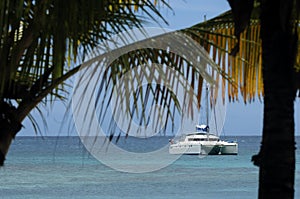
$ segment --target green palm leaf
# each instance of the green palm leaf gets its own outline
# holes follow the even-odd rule
[[[84,59],[84,54],[90,51],[102,41],[111,35],[133,27],[141,27],[141,22],[145,20],[145,17],[152,17],[156,15],[162,17],[157,9],[152,2],[144,1],[100,1],[96,0],[86,1],[61,1],[57,0],[39,1],[16,1],[2,0],[0,11],[1,23],[0,42],[0,58],[1,62],[0,67],[0,94],[1,98],[16,99],[20,99],[27,94],[29,90],[33,87],[40,89],[46,84],[54,81],[65,74],[67,70],[66,66],[73,64],[79,59]],[[138,13],[146,13],[144,17],[138,15]]]

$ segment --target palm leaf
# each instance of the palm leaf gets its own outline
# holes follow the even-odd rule
[[[210,20],[200,23],[188,28],[181,30],[184,33],[188,35],[205,47],[211,55],[212,59],[221,66],[224,72],[226,72],[234,83],[235,84],[228,84],[226,89],[223,89],[223,97],[224,99],[226,90],[228,94],[229,100],[238,100],[238,93],[240,92],[245,103],[253,101],[257,96],[259,99],[263,96],[262,65],[262,50],[260,36],[259,3],[255,3],[255,6],[252,12],[249,25],[239,37],[240,42],[239,45],[239,50],[235,56],[230,54],[238,42],[238,38],[234,34],[235,29],[234,26],[234,18],[231,11],[226,12]],[[299,19],[294,16],[298,36],[299,39],[300,33]],[[295,65],[295,69],[299,71],[300,61],[300,54],[298,53]],[[300,79],[300,72],[296,73],[296,78]],[[300,84],[298,83],[297,88],[300,89]],[[298,47],[300,50],[300,45],[298,42]]]
[[[215,63],[211,61],[207,54],[203,54],[204,50],[197,45],[192,40],[188,41],[186,35],[183,40],[177,32],[153,37],[109,51],[106,55],[99,51],[99,55],[91,57],[89,61],[83,64],[86,67],[93,67],[93,72],[86,71],[79,75],[80,78],[75,88],[76,98],[82,98],[77,100],[75,108],[75,115],[79,115],[83,111],[80,107],[85,107],[85,104],[93,104],[92,97],[96,95],[96,102],[95,107],[97,112],[98,120],[101,125],[109,124],[109,129],[113,131],[117,130],[116,126],[126,126],[120,130],[128,134],[131,132],[138,133],[142,127],[152,128],[153,132],[157,132],[161,130],[166,130],[167,124],[171,124],[174,129],[175,114],[187,113],[191,120],[196,119],[194,115],[198,112],[195,107],[200,106],[202,88],[203,76],[209,81],[213,81],[206,72],[206,64],[210,64],[213,70],[222,71]],[[89,132],[94,132],[90,129],[93,113],[92,116],[84,115],[83,120],[83,124],[88,124],[88,128],[80,131]],[[183,43],[179,43],[183,41],[188,49],[195,49],[196,52],[186,50],[180,54],[171,53],[181,48]],[[93,88],[89,89],[90,84],[81,87],[87,79],[95,79],[91,83],[99,82]],[[183,98],[180,103],[177,98],[179,87],[183,87]],[[148,105],[159,105],[160,109],[155,108],[149,111]],[[135,130],[134,118],[136,118],[139,127]],[[112,106],[112,113],[108,113],[109,106]],[[106,118],[111,115],[112,117],[108,123]],[[141,86],[145,80],[145,87]],[[153,126],[149,127],[150,120]],[[113,96],[115,91],[118,96]],[[198,61],[196,57],[201,57]],[[91,77],[85,76],[91,74]]]
[[[1,62],[0,67],[0,98],[19,99],[27,93],[20,94],[20,90],[29,90],[39,81],[40,90],[43,86],[42,83],[49,83],[60,77],[66,72],[65,67],[79,60],[79,53],[83,59],[83,53],[88,53],[100,42],[106,39],[111,35],[132,27],[141,27],[141,22],[149,17],[152,18],[156,16],[163,18],[152,2],[146,1],[118,1],[114,0],[104,1],[93,0],[87,1],[62,1],[58,0],[40,1],[17,1],[1,0],[0,16],[1,18],[0,45],[0,58]],[[138,13],[145,13],[143,18]],[[162,4],[168,5],[162,0]]]

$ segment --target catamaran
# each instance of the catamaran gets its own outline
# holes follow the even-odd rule
[[[179,140],[169,140],[170,144],[169,149],[169,154],[178,154],[199,155],[238,155],[238,142],[230,142],[222,140],[216,134],[210,133],[210,129],[208,125],[204,124],[201,125],[196,125],[196,131],[191,133],[186,134],[181,136]],[[207,86],[206,91],[207,108],[206,123],[209,124],[208,117],[208,88]]]
[[[209,127],[206,125],[197,125],[196,128],[196,132],[190,133],[183,136],[178,140],[170,140],[169,153],[172,154],[177,154],[200,155],[237,155],[238,153],[238,143],[236,142],[229,142],[221,140],[220,139],[217,135],[209,133]]]

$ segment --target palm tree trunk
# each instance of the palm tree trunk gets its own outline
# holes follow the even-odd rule
[[[293,69],[296,51],[295,48],[297,44],[292,33],[292,28],[289,22],[291,16],[292,0],[266,0],[262,2],[261,26],[262,44],[263,53],[262,57],[263,61],[264,97],[264,108],[263,135],[261,149],[257,159],[254,158],[254,163],[260,167],[259,174],[259,199],[272,198],[294,198],[295,153],[294,120],[294,102],[296,91],[294,88],[294,69]]]
[[[9,149],[10,145],[16,134],[20,131],[22,126],[22,122],[27,116],[50,92],[70,77],[78,72],[81,68],[81,64],[72,69],[61,77],[57,79],[49,85],[47,85],[45,89],[41,90],[34,90],[35,86],[31,89],[33,90],[31,95],[27,96],[20,102],[18,107],[16,108],[9,103],[5,102],[5,99],[0,99],[0,166],[3,166],[5,159],[5,157]],[[43,77],[46,81],[50,75],[45,73]],[[34,85],[40,84],[39,78]]]
[[[5,158],[11,143],[13,139],[12,134],[11,132],[6,129],[2,129],[2,127],[1,126],[0,139],[0,166],[3,166],[4,164]]]
[[[20,131],[22,126],[16,116],[17,110],[15,107],[10,104],[3,101],[1,102],[0,103],[0,166],[3,166],[5,159],[5,157],[7,153],[11,143],[16,134]]]
[[[19,104],[18,108],[14,107],[12,104],[5,102],[4,101],[0,102],[0,166],[4,165],[5,158],[12,142],[12,141],[20,130],[21,130],[22,126],[22,122],[25,118],[31,111],[43,98],[46,94],[45,92],[41,97],[37,97],[34,99],[28,100],[24,100]]]

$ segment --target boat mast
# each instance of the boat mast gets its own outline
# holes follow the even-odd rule
[[[208,92],[208,84],[206,84],[206,125],[210,124],[209,123],[209,107]]]
[[[209,107],[208,94],[208,84],[206,81],[206,124],[208,127],[209,123],[209,108],[208,105]],[[206,15],[204,15],[204,22],[206,22]],[[207,131],[207,135],[209,135],[209,128]]]
[[[209,98],[208,94],[209,96],[208,91],[209,87],[208,89],[208,84],[206,84],[206,124],[208,127],[209,123],[209,103],[208,96]],[[207,128],[207,136],[209,142],[209,128]]]

